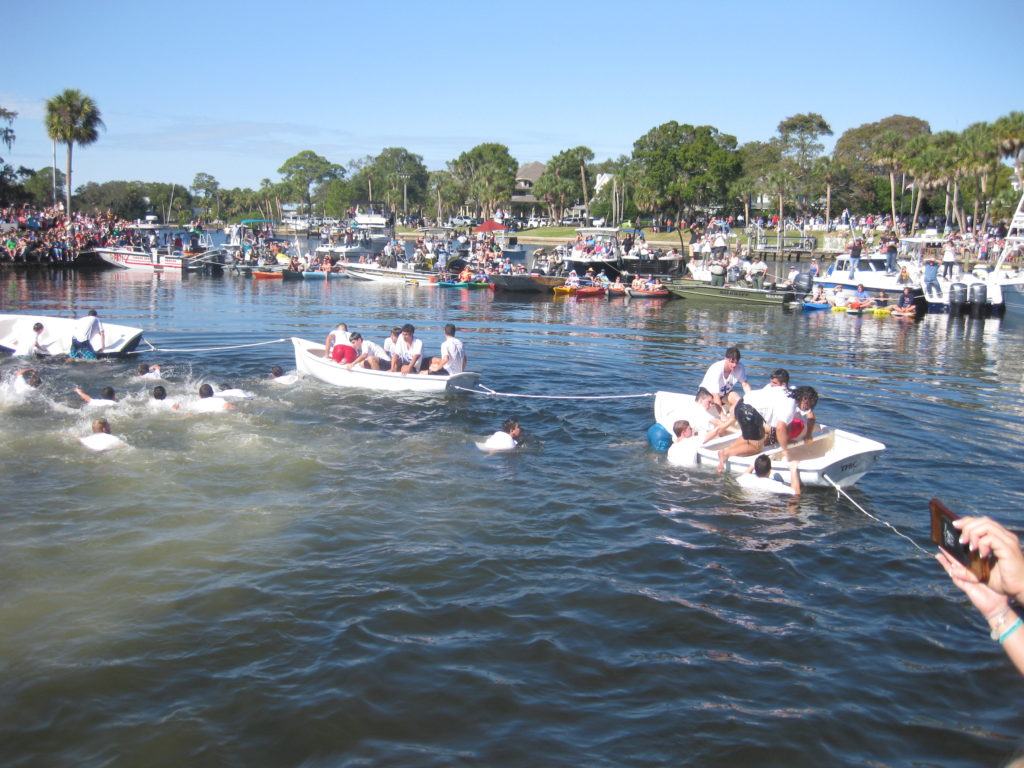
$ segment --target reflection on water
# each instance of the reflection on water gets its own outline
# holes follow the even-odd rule
[[[76,365],[42,362],[42,391],[19,399],[0,386],[0,454],[8,487],[0,517],[0,658],[4,658],[0,735],[9,764],[504,764],[597,765],[761,762],[768,749],[779,764],[995,764],[1014,746],[1020,718],[1012,698],[992,696],[1020,682],[935,564],[834,494],[814,489],[799,500],[748,498],[730,478],[668,467],[644,445],[652,399],[556,399],[691,390],[729,344],[739,344],[756,387],[780,365],[821,392],[820,420],[880,439],[890,448],[851,496],[927,547],[927,499],[936,494],[960,512],[987,511],[1019,526],[1022,334],[997,320],[928,316],[920,322],[670,302],[533,298],[343,281],[263,282],[230,277],[172,279],[117,273],[6,277],[0,310],[73,315],[95,307],[104,318],[142,327],[157,350],[140,357],[162,366],[170,398],[192,398],[200,383],[230,384],[255,393],[232,412],[208,415],[154,409],[131,361]],[[281,388],[266,379],[271,364],[293,364],[289,335],[321,340],[339,320],[379,342],[395,323],[412,322],[432,355],[449,320],[459,327],[472,367],[496,391],[546,396],[423,398],[337,391],[312,380]],[[70,390],[110,385],[123,401],[106,415],[131,447],[115,454],[88,454],[76,443],[92,418]],[[524,423],[529,451],[486,456],[471,445],[511,414]],[[23,363],[5,359],[0,378],[6,381]]]

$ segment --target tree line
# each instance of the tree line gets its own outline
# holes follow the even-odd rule
[[[773,137],[740,145],[735,137],[714,127],[666,122],[634,141],[632,154],[597,162],[586,145],[565,150],[546,160],[545,169],[529,191],[546,214],[554,219],[576,204],[613,223],[645,216],[687,221],[702,215],[742,215],[747,222],[754,213],[833,218],[837,209],[858,213],[884,213],[916,223],[925,215],[942,215],[966,230],[968,222],[1006,217],[1018,201],[1010,178],[1024,189],[1024,112],[1011,112],[990,123],[978,122],[959,132],[932,132],[928,123],[915,117],[895,115],[845,131],[826,154],[823,140],[834,133],[826,120],[818,113],[796,114],[781,121]],[[384,201],[395,214],[442,220],[457,212],[487,217],[499,209],[510,210],[519,163],[501,142],[482,143],[447,162],[445,170],[428,170],[422,157],[402,147],[386,147],[378,154],[338,164],[308,149],[282,162],[276,181],[264,177],[257,189],[223,187],[209,172],[196,173],[191,186],[139,181],[90,182],[72,191],[72,148],[96,142],[104,125],[97,103],[76,89],[68,89],[46,102],[45,126],[49,137],[66,148],[65,170],[13,168],[0,157],[0,203],[50,204],[59,193],[69,210],[109,211],[131,220],[153,211],[163,220],[184,223],[199,213],[211,219],[282,218],[286,205],[310,216],[340,217],[360,200]],[[15,140],[15,112],[0,107],[0,140],[10,150]]]

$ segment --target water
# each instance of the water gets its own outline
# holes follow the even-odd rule
[[[149,352],[131,361],[72,365],[42,363],[43,395],[24,403],[6,393],[0,401],[4,498],[0,519],[0,753],[4,765],[413,765],[997,765],[1019,746],[1018,676],[936,562],[832,492],[812,488],[797,502],[748,498],[728,478],[669,467],[641,442],[652,417],[652,398],[597,400],[413,397],[337,391],[312,380],[282,389],[264,379],[272,364],[294,367],[289,343],[213,351]],[[481,292],[314,281],[264,282],[224,277],[175,280],[108,273],[49,277],[7,276],[0,310],[74,315],[96,307],[105,319],[146,328],[146,340],[159,349],[210,349],[299,336],[320,341],[338,320],[380,342],[394,323],[414,322],[429,354],[437,351],[444,322],[455,322],[484,384],[500,392],[539,395],[621,395],[692,389],[727,345],[737,342],[757,386],[779,365],[823,394],[818,419],[881,439],[890,449],[850,495],[929,550],[927,500],[937,495],[956,511],[988,513],[1021,528],[1022,332],[1002,322],[928,316],[919,324],[833,314],[600,300],[524,300]],[[207,415],[151,411],[134,369],[140,360],[163,365],[171,398],[190,397],[201,382],[239,386],[256,394],[230,413]],[[116,454],[89,454],[76,443],[95,414],[83,411],[71,387],[94,392],[110,383],[124,402],[107,417],[132,447]],[[486,456],[471,446],[512,414],[531,437],[528,451]],[[23,363],[3,360],[4,380]]]

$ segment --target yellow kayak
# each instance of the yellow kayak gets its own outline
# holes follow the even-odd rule
[[[833,306],[831,310],[833,312],[846,312],[848,307],[844,306],[840,306],[836,305],[838,306]]]
[[[563,285],[553,286],[553,291],[555,295],[574,295],[577,289],[574,287]]]

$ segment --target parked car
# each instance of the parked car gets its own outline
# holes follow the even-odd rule
[[[474,218],[463,216],[456,216],[449,219],[449,226],[456,227],[461,227],[474,226]]]

